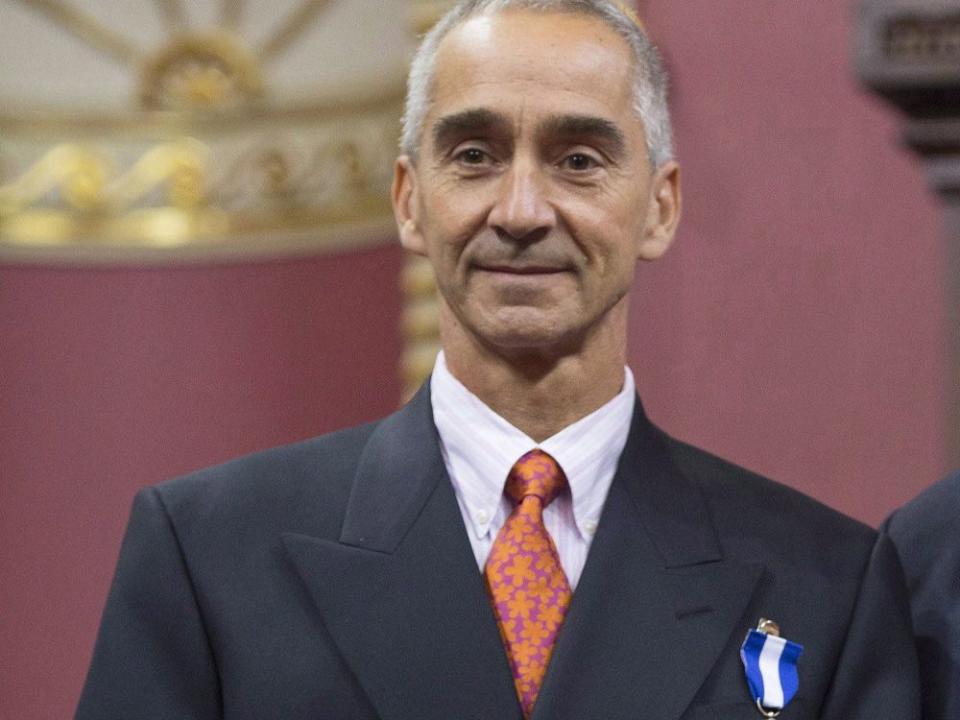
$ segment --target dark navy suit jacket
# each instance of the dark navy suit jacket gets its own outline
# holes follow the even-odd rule
[[[890,517],[885,526],[898,551],[905,569],[911,598],[912,613],[920,662],[923,693],[923,715],[926,720],[955,720],[960,717],[960,472],[940,481]]]
[[[230,720],[515,720],[521,717],[501,639],[441,456],[426,387],[408,406],[383,421],[241,459],[142,491],[135,502],[77,718],[84,720],[226,719]],[[779,622],[784,636],[804,645],[798,696],[781,719],[916,720],[919,710],[918,679],[901,569],[889,540],[821,504],[666,436],[648,421],[639,405],[579,584],[535,709],[534,720],[756,720],[738,653],[746,632],[763,616]]]

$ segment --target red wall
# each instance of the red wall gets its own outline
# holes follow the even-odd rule
[[[392,242],[382,248],[346,255],[255,264],[155,269],[56,269],[36,267],[0,267],[0,630],[0,719],[5,720],[62,720],[73,715],[133,494],[139,487],[241,454],[372,419],[397,407],[400,395],[397,360],[400,351],[398,274],[403,258]]]
[[[858,91],[850,73],[851,11],[839,2],[648,0],[645,12],[674,72],[676,125],[686,191],[685,217],[677,245],[666,260],[642,269],[634,302],[631,360],[651,415],[673,433],[794,485],[872,523],[945,471],[945,283],[938,213],[915,160],[897,147],[898,122],[886,108]],[[241,265],[149,269],[64,269],[0,266],[0,720],[61,720],[73,714],[132,495],[138,487],[251,450],[316,434],[387,413],[398,401],[399,252],[393,245],[354,254]]]
[[[632,361],[652,416],[675,434],[788,483],[873,524],[946,471],[946,247],[941,237],[941,213],[927,189],[919,161],[899,147],[900,121],[887,107],[858,89],[851,68],[853,9],[845,2],[651,0],[643,4],[654,35],[665,49],[674,80],[674,109],[685,190],[685,213],[677,243],[666,260],[642,269],[633,310]]]

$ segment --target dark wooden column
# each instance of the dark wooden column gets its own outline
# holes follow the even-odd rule
[[[950,460],[960,466],[960,0],[860,0],[857,38],[857,64],[861,82],[897,107],[905,115],[904,142],[923,159],[931,187],[945,204],[944,244],[944,270],[950,292],[946,298],[950,338],[950,373],[944,405],[948,419],[946,439]],[[933,241],[927,238],[915,238],[914,242]]]

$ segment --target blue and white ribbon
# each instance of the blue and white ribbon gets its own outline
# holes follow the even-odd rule
[[[752,697],[763,709],[780,710],[786,707],[794,697],[799,687],[797,663],[803,649],[802,645],[756,630],[749,630],[740,652],[748,684]]]

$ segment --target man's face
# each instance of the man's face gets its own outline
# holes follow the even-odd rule
[[[676,165],[671,162],[653,174],[648,161],[643,124],[633,109],[631,52],[625,40],[599,20],[585,15],[514,10],[470,19],[445,37],[438,52],[432,105],[426,118],[416,163],[402,156],[398,161],[394,187],[394,203],[404,246],[429,258],[436,273],[446,333],[460,333],[490,349],[530,351],[576,349],[593,333],[614,324],[616,333],[625,334],[625,300],[638,259],[655,259],[668,248],[677,219],[679,200]]]

